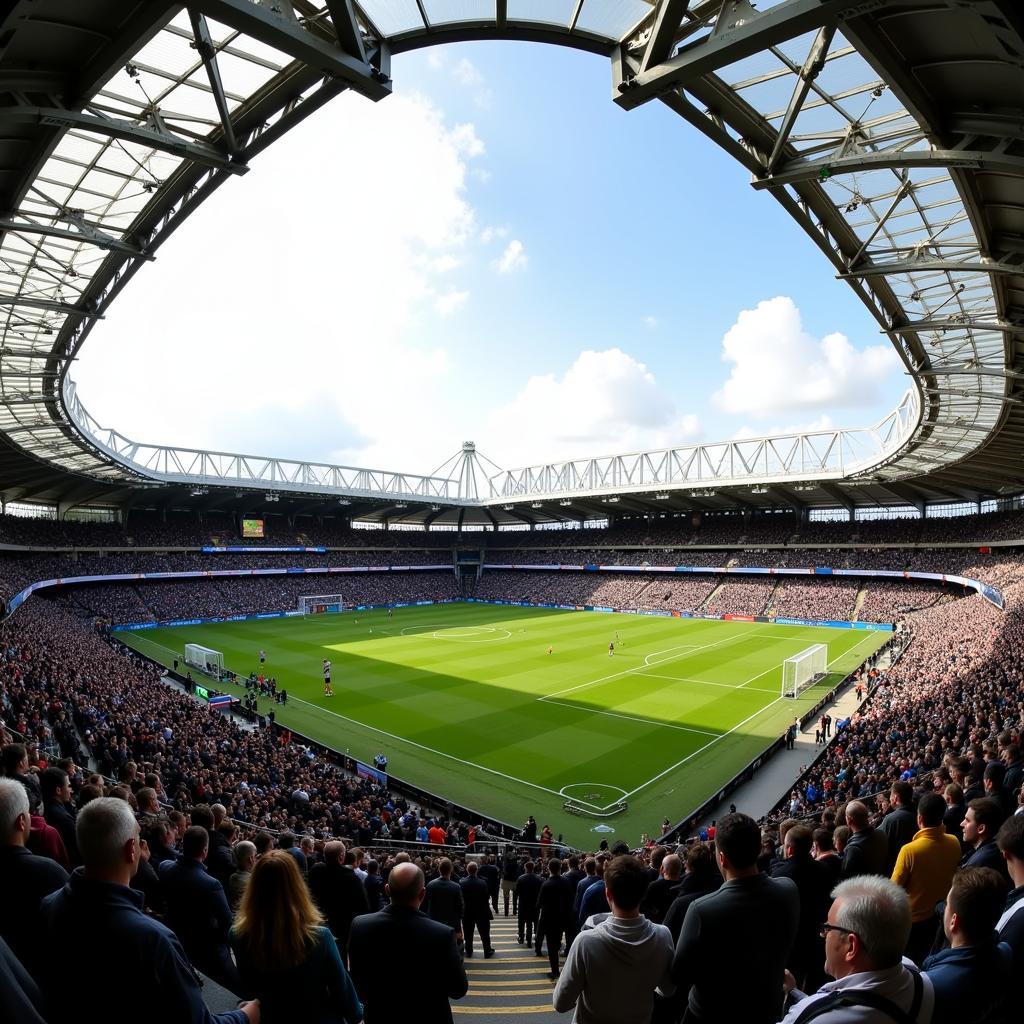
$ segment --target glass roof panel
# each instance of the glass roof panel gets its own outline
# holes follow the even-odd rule
[[[423,0],[423,5],[430,23],[436,25],[455,22],[492,20],[496,18],[496,0]]]
[[[612,39],[619,39],[624,36],[651,11],[651,4],[645,0],[586,0],[577,22],[577,27],[582,30]]]
[[[386,36],[394,35],[405,32],[425,29],[424,24],[415,0],[365,0],[361,5],[378,30]]]
[[[575,6],[575,0],[508,0],[508,16],[510,20],[539,22],[545,24],[559,25],[567,28],[571,21]]]

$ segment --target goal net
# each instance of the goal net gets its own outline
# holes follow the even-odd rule
[[[339,594],[323,595],[300,596],[298,604],[298,611],[303,615],[342,611],[343,607],[343,597]]]
[[[223,673],[224,663],[223,653],[198,644],[186,644],[184,660],[187,665],[197,668],[205,673],[219,677]]]
[[[783,662],[782,697],[794,698],[827,674],[828,651],[826,645],[817,643]]]

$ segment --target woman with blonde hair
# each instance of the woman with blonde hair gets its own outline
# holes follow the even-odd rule
[[[246,998],[259,998],[263,1024],[299,1020],[309,1024],[356,1024],[363,1019],[363,1008],[351,980],[343,964],[335,941],[313,902],[294,858],[284,850],[270,852],[256,861],[241,900],[230,938]]]

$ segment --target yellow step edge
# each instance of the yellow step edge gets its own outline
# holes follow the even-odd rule
[[[538,980],[524,978],[517,980],[494,981],[478,979],[474,975],[473,984],[470,990],[472,992],[476,991],[477,987],[496,987],[529,986],[537,984],[543,979],[536,979]]]
[[[479,1015],[511,1015],[548,1013],[553,1015],[555,1011],[550,1003],[537,1006],[499,1007],[463,1007],[453,1003],[451,1009],[455,1016],[472,1014]]]
[[[552,988],[533,988],[516,991],[512,990],[478,991],[471,988],[466,998],[516,998],[526,996],[532,996],[551,995]]]

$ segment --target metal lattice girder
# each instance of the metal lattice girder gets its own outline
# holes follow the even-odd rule
[[[263,7],[257,6],[247,0],[196,0],[190,7],[328,74],[338,78],[371,100],[379,100],[391,94],[391,86],[386,72],[372,67],[366,60],[355,57],[330,41],[314,34],[302,26]]]
[[[152,256],[136,246],[113,237],[95,227],[89,227],[83,219],[79,231],[50,224],[40,224],[22,215],[0,217],[0,230],[60,239],[80,244],[91,245],[103,250],[120,252],[143,259],[152,260]]]
[[[117,117],[54,107],[40,107],[28,105],[0,106],[0,122],[28,122],[80,130],[133,143],[235,174],[245,174],[248,168],[226,153],[205,142],[183,138],[168,131],[165,124],[154,117],[150,124],[141,124]]]
[[[744,0],[728,0],[723,4],[714,31],[699,41],[682,47],[674,56],[654,66],[649,66],[624,83],[613,98],[623,109],[632,109],[671,89],[683,89],[693,81],[733,63],[833,22],[844,13],[857,7],[856,0],[790,0],[759,14]]]
[[[863,278],[907,274],[952,273],[1013,274],[1024,274],[1024,264],[1008,260],[974,259],[962,259],[922,256],[882,262],[873,260],[869,263],[862,263],[855,268],[836,276],[840,279]]]

